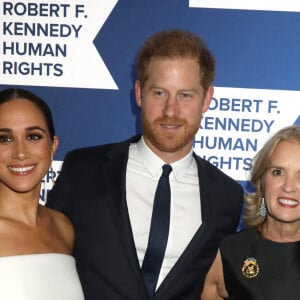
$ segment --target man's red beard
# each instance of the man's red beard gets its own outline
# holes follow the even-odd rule
[[[158,118],[153,122],[151,124],[143,112],[142,114],[142,118],[143,134],[159,151],[173,153],[181,149],[194,140],[195,135],[199,129],[200,123],[200,118],[197,122],[190,124],[184,119],[173,117],[175,118],[163,117]],[[160,128],[162,124],[177,125],[181,127],[179,131],[173,132],[165,132]]]

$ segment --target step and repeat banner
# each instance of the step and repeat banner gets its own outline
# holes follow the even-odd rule
[[[205,114],[194,144],[195,152],[212,163],[246,187],[252,158],[270,135],[286,125],[300,124],[300,4],[293,0],[280,1],[200,0],[106,0],[2,1],[0,11],[0,88],[17,87],[28,89],[46,100],[52,110],[60,145],[53,164],[54,170],[45,176],[40,202],[45,202],[47,193],[58,175],[66,152],[75,148],[124,140],[141,131],[139,111],[135,104],[133,87],[136,76],[134,66],[135,55],[143,42],[149,35],[165,29],[180,28],[191,31],[203,37],[216,59],[215,94],[209,111]]]

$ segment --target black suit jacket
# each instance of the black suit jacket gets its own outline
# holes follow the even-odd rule
[[[75,239],[74,255],[76,259],[79,274],[87,300],[147,300],[147,295],[137,256],[126,203],[126,168],[130,143],[138,141],[139,135],[124,142],[74,150],[68,153],[65,158],[61,173],[53,189],[48,196],[47,206],[61,211],[69,217],[74,225],[76,238]],[[208,162],[195,155],[198,167],[201,198],[201,204],[202,224],[185,250],[156,292],[155,300],[164,300],[179,299],[186,300],[199,299],[206,274],[215,256],[221,240],[226,235],[236,230],[239,221],[243,192],[242,187]]]

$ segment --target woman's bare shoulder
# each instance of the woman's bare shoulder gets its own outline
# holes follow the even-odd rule
[[[47,207],[43,207],[47,210],[47,212],[50,217],[50,224],[51,228],[59,238],[65,245],[68,250],[69,248],[69,252],[72,253],[73,249],[74,241],[74,229],[72,224],[69,218],[64,214],[60,212]]]

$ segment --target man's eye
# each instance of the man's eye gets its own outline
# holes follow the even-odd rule
[[[168,95],[167,94],[165,91],[157,90],[155,91],[154,92],[155,97],[164,98]]]
[[[180,99],[185,100],[190,100],[193,96],[193,94],[191,93],[185,92],[183,92],[179,94]]]
[[[185,98],[189,98],[193,96],[189,93],[182,93],[182,97]]]

